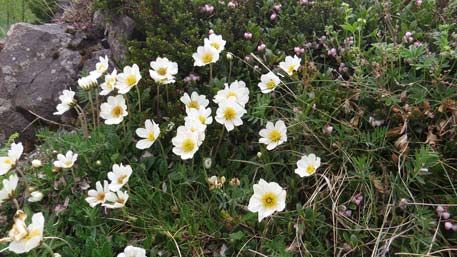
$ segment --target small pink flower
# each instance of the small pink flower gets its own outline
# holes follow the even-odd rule
[[[275,21],[277,18],[277,14],[276,13],[272,13],[270,16],[270,21]]]
[[[228,3],[228,7],[233,9],[236,8],[236,3],[231,1]]]
[[[442,213],[446,210],[442,207],[444,206],[439,205],[438,207],[437,205],[436,212],[437,214],[441,215],[441,213]]]
[[[450,214],[449,212],[442,212],[444,213],[440,213],[442,214],[440,215],[443,220],[445,220],[449,219],[451,215]]]
[[[416,6],[420,7],[421,6],[423,1],[421,0],[416,0]]]
[[[328,55],[334,57],[338,56],[337,55],[337,50],[335,48],[331,48],[333,49],[328,50]]]
[[[209,13],[212,13],[214,10],[214,6],[210,4],[205,4],[203,8],[202,7],[202,11]]]
[[[249,55],[248,55],[244,58],[246,62],[248,62],[252,60],[252,57]]]
[[[266,46],[264,43],[260,43],[257,48],[257,51],[261,52],[265,50]]]
[[[422,43],[420,41],[416,40],[414,43],[415,48],[416,47],[418,47],[422,46]]]
[[[209,35],[215,34],[214,30],[212,29],[211,28],[208,32],[208,36]]]
[[[244,37],[247,41],[248,40],[252,39],[252,33],[248,32],[246,32],[244,33]]]
[[[301,47],[297,46],[295,48],[294,46],[294,51],[296,55],[300,55],[304,53],[305,51],[305,49]]]
[[[328,124],[324,125],[323,129],[323,133],[327,135],[328,135],[332,134],[333,130],[333,128],[334,127],[330,126],[330,124],[326,123]]]
[[[309,4],[309,1],[307,0],[299,0],[299,4],[301,5],[305,5]]]
[[[447,230],[451,230],[453,228],[453,224],[450,222],[445,222],[444,225],[444,229]]]
[[[278,10],[279,12],[282,7],[281,3],[277,3],[279,4],[275,4],[273,7],[274,10],[278,12]]]

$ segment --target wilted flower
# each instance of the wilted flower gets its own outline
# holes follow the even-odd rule
[[[218,104],[224,101],[228,100],[232,100],[239,104],[240,106],[244,107],[249,100],[249,90],[246,86],[245,82],[243,81],[239,81],[235,80],[237,81],[232,82],[229,87],[226,83],[224,89],[218,91],[213,100],[214,102]]]
[[[279,85],[280,81],[279,77],[272,72],[271,71],[266,74],[263,74],[260,78],[261,81],[259,82],[258,86],[261,90],[261,92],[265,94],[271,92]]]
[[[74,98],[75,94],[76,93],[70,90],[64,90],[59,98],[61,102],[56,106],[57,112],[52,113],[55,115],[61,115],[72,108],[76,104],[76,100]]]
[[[0,205],[5,201],[11,198],[13,195],[15,191],[18,184],[19,179],[17,175],[15,174],[14,174],[5,179],[2,181],[3,187],[0,191]]]
[[[117,191],[125,185],[128,181],[132,173],[132,169],[130,165],[116,164],[115,163],[112,167],[112,171],[107,174],[108,178],[111,182],[108,187],[111,191],[115,192]]]
[[[240,180],[237,178],[235,177],[233,178],[229,181],[229,184],[232,186],[239,186],[240,184]]]
[[[399,137],[394,144],[400,152],[405,152],[408,148],[409,143],[408,140],[407,134],[406,133]]]
[[[259,143],[262,143],[267,145],[267,150],[273,150],[273,149],[287,141],[287,128],[285,124],[282,120],[278,120],[274,125],[272,122],[267,122],[266,127],[265,129],[260,130],[259,135],[262,137],[259,139]]]
[[[97,77],[94,75],[88,75],[88,76],[78,79],[78,85],[82,90],[87,91],[88,91],[98,86]]]
[[[77,159],[78,155],[79,154],[73,153],[71,150],[67,152],[66,155],[60,154],[57,155],[57,160],[53,163],[55,167],[67,169],[73,167],[74,164]]]
[[[101,107],[100,116],[101,118],[105,119],[105,124],[109,125],[122,123],[121,122],[123,121],[124,117],[128,115],[127,108],[124,98],[121,94],[116,96],[109,96],[107,100],[107,102],[101,104],[100,109]]]
[[[27,228],[25,225],[26,214],[21,211],[17,211],[23,213],[19,214],[20,218],[16,219],[12,229],[9,234],[12,240],[8,248],[11,251],[19,254],[28,252],[34,248],[38,247],[43,238],[44,222],[44,217],[42,213],[35,213],[32,217],[32,222]]]
[[[233,130],[235,126],[239,126],[243,124],[243,122],[241,119],[244,114],[247,113],[246,109],[238,104],[238,103],[232,100],[225,100],[221,102],[220,102],[218,108],[216,112],[216,116],[215,118],[218,123],[224,125],[227,130],[228,131],[229,131]]]
[[[297,169],[295,169],[295,173],[299,175],[301,177],[306,177],[314,174],[316,170],[320,167],[321,163],[321,159],[314,154],[313,153],[311,154],[302,156],[302,157],[297,163]]]
[[[258,212],[258,221],[260,222],[266,217],[270,216],[276,211],[282,211],[285,209],[286,191],[280,186],[274,182],[269,183],[262,179],[258,182],[260,183],[253,185],[254,193],[250,199],[248,207],[248,210],[252,212]]]
[[[156,83],[161,84],[167,84],[174,83],[175,81],[175,76],[178,72],[178,64],[175,62],[171,62],[168,58],[164,58],[158,57],[155,61],[151,61],[150,64],[152,70],[149,70],[150,75],[151,77]]]
[[[152,120],[148,119],[145,122],[145,128],[140,128],[136,129],[136,135],[140,137],[145,139],[143,139],[138,141],[136,145],[137,149],[145,149],[151,147],[152,145],[160,135],[160,130],[159,126]]]
[[[284,71],[290,76],[296,71],[300,68],[301,58],[295,55],[294,57],[288,56],[284,59],[286,60],[279,63],[279,67]]]
[[[223,39],[221,35],[220,35],[213,34],[209,35],[209,38],[205,38],[204,41],[204,45],[213,47],[218,53],[220,53],[225,49],[226,41],[224,40]]]
[[[0,157],[0,176],[5,174],[12,169],[20,158],[23,152],[23,147],[22,143],[17,143],[17,144],[13,142],[10,147],[8,151],[8,155],[3,157]]]
[[[42,192],[38,191],[34,191],[34,193],[33,191],[28,199],[29,202],[38,202],[42,200],[44,196]]]
[[[225,176],[219,177],[215,176],[211,176],[213,177],[207,178],[208,185],[209,183],[210,190],[217,189],[217,188],[221,188],[226,181],[226,180]]]
[[[146,253],[145,249],[137,247],[131,246],[127,246],[124,250],[124,252],[118,254],[117,257],[146,257]]]
[[[206,46],[200,46],[197,48],[197,52],[192,55],[192,56],[194,60],[194,66],[204,66],[208,64],[217,62],[219,59],[219,52],[213,47],[209,45],[204,45]]]
[[[139,68],[137,64],[133,64],[133,66],[125,66],[123,70],[123,73],[118,74],[117,79],[115,86],[120,94],[124,94],[129,92],[132,88],[138,84],[142,77],[140,73]]]
[[[105,75],[105,81],[100,86],[102,90],[100,93],[100,95],[107,95],[113,91],[115,87],[115,85],[117,81],[117,71],[118,70],[114,69],[111,74],[109,74]]]

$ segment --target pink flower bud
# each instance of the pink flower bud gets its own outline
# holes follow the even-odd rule
[[[416,0],[416,4],[419,8],[421,6],[423,1],[421,0]]]
[[[247,41],[248,40],[252,39],[252,33],[248,32],[246,32],[244,33],[244,37]]]
[[[244,58],[246,62],[248,62],[252,60],[252,57],[249,55],[248,55]]]
[[[297,46],[295,48],[294,46],[294,51],[296,55],[300,55],[304,53],[305,49],[304,51],[304,48]]]
[[[257,51],[261,52],[265,50],[266,46],[264,43],[260,43],[257,48]]]
[[[236,3],[231,1],[228,3],[228,7],[233,9],[236,8]]]
[[[278,10],[279,12],[282,6],[279,2],[278,4],[275,4],[273,8],[274,10],[278,12]]]
[[[301,5],[305,5],[309,3],[309,1],[307,0],[299,0],[299,4]]]
[[[451,215],[450,214],[449,212],[445,212],[441,213],[441,218],[445,220],[449,219]]]
[[[442,213],[446,210],[443,208],[444,207],[440,205],[436,207],[436,213],[440,214],[441,216],[441,212]]]
[[[328,135],[332,134],[333,130],[333,127],[328,124],[326,124],[325,126],[324,124],[323,133],[327,135]]]
[[[270,21],[272,21],[276,20],[277,16],[277,14],[276,13],[272,13],[270,17]]]
[[[214,30],[212,29],[211,28],[208,32],[208,36],[209,35],[215,34]]]
[[[447,230],[451,230],[453,228],[453,224],[450,222],[445,222],[444,225],[444,229]]]
[[[328,55],[334,57],[336,57],[337,53],[337,50],[335,48],[331,48],[333,49],[328,50]]]

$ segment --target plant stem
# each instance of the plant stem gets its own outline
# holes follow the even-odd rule
[[[94,107],[94,103],[93,102],[91,90],[89,92],[88,90],[88,95],[91,107],[92,113],[93,123],[93,127],[95,131],[96,128],[96,116]]]
[[[157,111],[157,115],[161,116],[159,115],[160,101],[160,87],[161,86],[157,85],[157,94],[156,99],[157,103],[156,107]]]
[[[213,160],[214,159],[216,159],[216,155],[218,151],[222,141],[223,135],[224,137],[225,128],[222,124],[222,129],[220,133],[220,137],[215,149],[214,156]]]
[[[139,111],[140,112],[142,111],[141,106],[141,95],[139,87],[139,85],[136,85],[136,89],[138,97],[138,101]]]
[[[213,78],[213,68],[212,63],[208,64],[210,65],[210,78],[209,82],[211,83]]]
[[[87,119],[83,109],[78,105],[75,105],[75,109],[77,112],[81,122],[81,124],[83,128],[83,134],[86,139],[89,135],[87,123]]]
[[[96,93],[96,115],[97,121],[96,119],[97,125],[98,128],[100,125],[100,113],[99,108],[100,108],[99,91],[97,86]]]

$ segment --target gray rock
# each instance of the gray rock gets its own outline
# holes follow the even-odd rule
[[[31,122],[26,119],[21,113],[17,112],[11,104],[9,100],[3,99],[0,98],[0,142],[3,142],[8,139],[10,135],[18,131],[23,137],[27,138],[31,138],[33,135],[33,127],[31,126]]]

